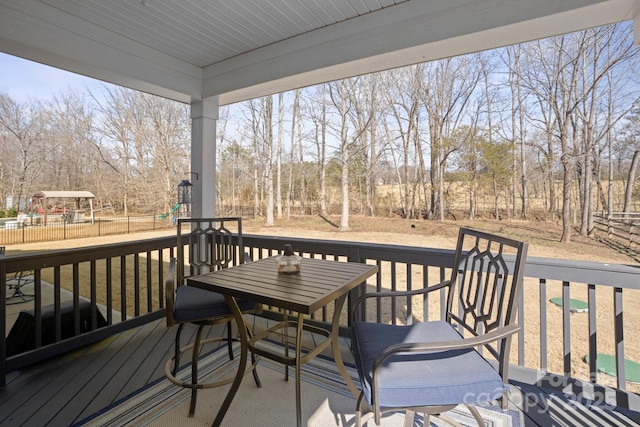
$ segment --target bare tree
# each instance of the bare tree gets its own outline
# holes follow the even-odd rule
[[[514,164],[514,181],[518,168],[520,172],[520,183],[521,215],[522,219],[527,219],[528,201],[527,174],[527,156],[525,150],[525,117],[526,111],[525,102],[526,102],[522,86],[520,57],[522,54],[522,45],[515,45],[506,48],[508,70],[509,74],[509,83],[511,106],[511,139],[513,147],[512,150],[515,160],[515,154],[519,151],[519,165]],[[515,199],[516,192],[515,191],[516,186],[514,182],[514,197],[513,206],[515,215],[516,200]],[[519,150],[515,149],[519,146]]]
[[[391,125],[385,122],[387,137],[391,140],[398,140],[400,144],[401,161],[398,160],[395,154],[396,151],[392,145],[392,154],[398,177],[398,185],[402,214],[405,219],[414,217],[415,206],[411,206],[410,202],[413,184],[413,179],[410,173],[412,160],[417,156],[423,160],[422,148],[419,143],[418,129],[420,105],[420,91],[422,87],[424,65],[420,64],[401,69],[389,71],[383,74],[384,87],[383,92],[386,97],[386,105],[389,116],[393,122],[397,138],[392,135]],[[423,189],[427,189],[428,185],[423,185]],[[429,200],[425,193],[425,200]]]
[[[273,96],[265,96],[262,100],[262,115],[264,127],[263,131],[264,145],[264,155],[263,159],[265,168],[264,180],[267,194],[266,213],[267,218],[265,224],[268,227],[275,226],[274,209],[273,156]]]
[[[631,160],[628,171],[627,176],[624,197],[623,213],[627,214],[631,211],[632,197],[637,174],[637,170],[640,163],[640,108],[636,108],[628,117],[621,140],[618,145],[620,152],[620,158],[629,158],[627,153],[631,152]]]
[[[316,149],[316,153],[317,171],[319,187],[318,192],[320,215],[327,216],[327,190],[326,175],[327,121],[327,94],[328,84],[321,84],[312,95],[311,101],[307,103],[308,114],[313,125],[314,138]]]
[[[111,183],[110,189],[102,188],[106,192],[118,197],[124,214],[128,215],[131,195],[136,192],[131,183],[135,170],[135,150],[133,117],[132,113],[133,107],[132,93],[124,88],[105,88],[106,95],[103,102],[98,102],[98,110],[102,117],[102,124],[100,130],[104,138],[95,142],[95,146],[98,150],[102,161],[108,165],[117,176],[117,180]]]
[[[431,213],[433,217],[444,220],[446,208],[444,199],[445,191],[445,174],[448,158],[458,147],[451,136],[457,126],[461,124],[472,96],[481,77],[480,69],[474,56],[464,56],[440,60],[426,65],[422,94],[422,101],[428,113],[429,136],[431,147],[431,183],[433,190],[431,196]]]
[[[352,78],[329,84],[329,94],[336,111],[339,116],[338,133],[340,146],[339,148],[341,175],[342,208],[341,215],[340,230],[349,230],[350,200],[350,168],[352,164],[351,160],[355,153],[356,147],[361,146],[362,138],[371,121],[373,112],[370,107],[370,100],[367,93],[370,87],[360,78]]]
[[[276,157],[275,161],[276,165],[276,195],[275,197],[276,201],[277,217],[282,219],[282,162],[284,118],[284,93],[278,93],[278,107],[277,130],[277,140]]]
[[[146,152],[144,156],[149,158],[144,175],[146,179],[144,192],[151,195],[151,199],[146,203],[147,209],[151,208],[166,213],[175,202],[175,185],[189,170],[189,154],[190,135],[187,105],[146,94],[140,94],[144,117],[143,147]]]
[[[291,117],[291,140],[289,158],[289,180],[287,188],[287,218],[291,217],[291,205],[293,201],[295,184],[294,179],[294,172],[296,148],[299,147],[300,159],[300,167],[301,177],[304,176],[303,173],[304,167],[302,163],[302,155],[303,147],[297,127],[297,125],[302,121],[302,117],[300,117],[300,90],[296,90],[294,93],[293,102],[293,109]],[[301,197],[304,186],[304,183],[301,178],[300,186],[300,191]],[[298,139],[298,144],[296,144],[296,139]]]
[[[43,130],[42,109],[41,105],[35,101],[23,104],[11,99],[8,95],[0,93],[0,124],[6,132],[3,143],[9,142],[11,149],[7,158],[9,164],[5,164],[5,168],[13,171],[15,177],[12,181],[12,185],[10,189],[15,201],[19,203],[25,197],[34,190],[33,185],[39,175],[39,170],[45,161],[42,139]]]
[[[349,109],[351,108],[349,92],[353,87],[355,83],[354,79],[346,79],[337,83],[329,85],[329,92],[332,102],[339,114],[339,139],[340,143],[341,175],[342,206],[341,215],[340,229],[344,231],[349,229],[350,199],[349,194],[349,184],[350,146],[348,123],[348,119]]]

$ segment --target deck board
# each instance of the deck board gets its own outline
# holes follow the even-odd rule
[[[150,340],[157,341],[157,334],[165,332],[166,326],[162,332],[156,329],[157,321],[137,329],[127,340],[122,347],[128,347],[115,353],[100,371],[91,376],[85,384],[83,392],[85,396],[77,400],[77,404],[84,408],[83,412],[75,418],[85,418],[105,407],[105,402],[111,403],[115,401],[122,395],[128,395],[131,389],[136,390],[145,385],[131,380],[137,378],[140,366],[144,364],[144,351],[151,346]],[[90,390],[97,390],[94,394]],[[113,345],[120,344],[116,341]],[[72,422],[78,420],[74,418]]]
[[[172,353],[176,328],[167,328],[163,319],[114,336],[87,347],[8,374],[6,387],[0,390],[0,427],[25,425],[36,426],[71,425],[86,418],[164,376],[164,365]],[[592,407],[586,402],[577,402],[560,393],[541,388],[516,378],[512,382],[510,406],[523,412],[524,426],[573,425],[635,426],[640,425],[640,414],[632,411],[609,407]],[[192,338],[197,328],[188,325],[183,332],[183,343]],[[221,336],[224,331],[224,325],[217,325],[206,336]],[[518,372],[513,372],[511,377],[517,377]]]
[[[9,374],[7,386],[0,390],[0,426],[37,425],[70,425],[87,417],[123,398],[152,382],[164,377],[164,366],[168,357],[172,354],[176,328],[168,329],[163,321],[157,321],[111,337],[87,347]],[[183,332],[183,342],[192,339],[196,329],[187,326]],[[224,325],[210,331],[209,336],[220,335]]]

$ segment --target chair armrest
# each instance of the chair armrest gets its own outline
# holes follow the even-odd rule
[[[399,343],[386,347],[376,358],[373,365],[374,373],[383,364],[385,360],[394,355],[400,353],[417,353],[436,352],[476,348],[483,345],[503,339],[519,331],[522,328],[516,324],[512,324],[497,329],[488,333],[458,340],[454,340],[434,342]]]
[[[176,288],[176,259],[172,257],[169,263],[168,275],[165,281],[165,298],[166,318],[167,326],[170,327],[174,325],[173,313],[175,296]]]
[[[419,289],[408,291],[394,291],[376,292],[368,293],[357,298],[353,304],[353,313],[356,313],[356,308],[364,301],[370,298],[382,299],[383,298],[393,297],[412,296],[424,294],[445,288],[449,286],[450,282],[448,279],[444,281],[439,283],[438,284]]]

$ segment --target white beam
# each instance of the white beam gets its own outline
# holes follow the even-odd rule
[[[299,36],[205,68],[203,90],[203,95],[219,95],[221,105],[342,78],[497,47],[616,22],[632,18],[630,11],[638,0],[515,0],[511,1],[489,0],[440,0],[431,2],[412,1]]]

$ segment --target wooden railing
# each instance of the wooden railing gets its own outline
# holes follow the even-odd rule
[[[531,369],[541,376],[551,372],[563,378],[585,377],[585,381],[594,383],[606,380],[596,370],[595,359],[600,352],[611,352],[615,357],[618,372],[613,387],[622,392],[627,389],[624,357],[637,358],[637,352],[626,353],[626,348],[638,348],[640,337],[636,330],[640,320],[640,294],[640,267],[632,266],[528,257],[525,273],[525,290],[519,311],[520,323],[523,328],[514,344],[517,348],[517,365]],[[3,385],[6,372],[105,338],[110,335],[164,316],[162,285],[168,258],[174,252],[175,238],[169,237],[120,244],[0,258],[0,298],[6,301],[6,276],[18,271],[34,269],[36,282],[35,317],[39,318],[41,311],[37,285],[50,279],[57,293],[63,286],[73,291],[75,308],[78,304],[81,289],[87,289],[80,297],[88,299],[93,307],[103,310],[108,326],[42,347],[36,342],[36,350],[6,358],[6,342],[0,339],[0,357],[5,367],[0,374]],[[381,272],[350,295],[350,301],[360,293],[383,289],[414,289],[436,283],[448,277],[454,251],[419,247],[250,235],[243,235],[245,249],[255,260],[279,253],[287,243],[304,256],[377,264]],[[444,295],[440,294],[421,301],[398,300],[391,307],[369,306],[362,315],[381,322],[395,322],[400,313],[416,320],[441,318],[444,308]],[[571,299],[584,299],[588,306],[586,313],[572,313]],[[331,315],[331,307],[312,316],[317,323],[327,322]],[[71,284],[60,282],[60,269],[71,269]],[[0,328],[6,337],[5,305],[0,303]],[[343,332],[348,330],[351,304],[347,304],[343,318]],[[549,302],[552,297],[562,297],[560,307]],[[102,284],[96,279],[99,271],[104,271]],[[583,360],[588,354],[589,364]]]
[[[7,372],[21,368],[29,364],[99,341],[112,335],[164,317],[164,302],[163,289],[168,257],[173,255],[176,242],[175,236],[163,238],[143,240],[124,243],[12,256],[0,257],[0,331],[3,337],[0,341],[0,360],[4,363],[0,375],[0,386],[5,384]],[[24,271],[33,275],[34,285],[33,301],[21,304],[32,309],[35,327],[33,349],[16,355],[7,356],[7,300],[12,296],[7,283],[19,272]],[[50,319],[54,326],[54,344],[42,346],[42,321],[44,305],[43,291],[45,282],[53,286],[53,315]],[[62,293],[72,291],[73,338],[62,339]],[[89,301],[91,313],[91,325],[87,326],[91,332],[81,333],[80,318],[81,301]],[[106,319],[107,326],[98,328],[98,310]]]
[[[640,254],[640,213],[623,213],[613,212],[610,214],[598,214],[594,215],[594,226],[596,233],[596,237],[608,244],[615,249],[621,252],[636,256]]]

